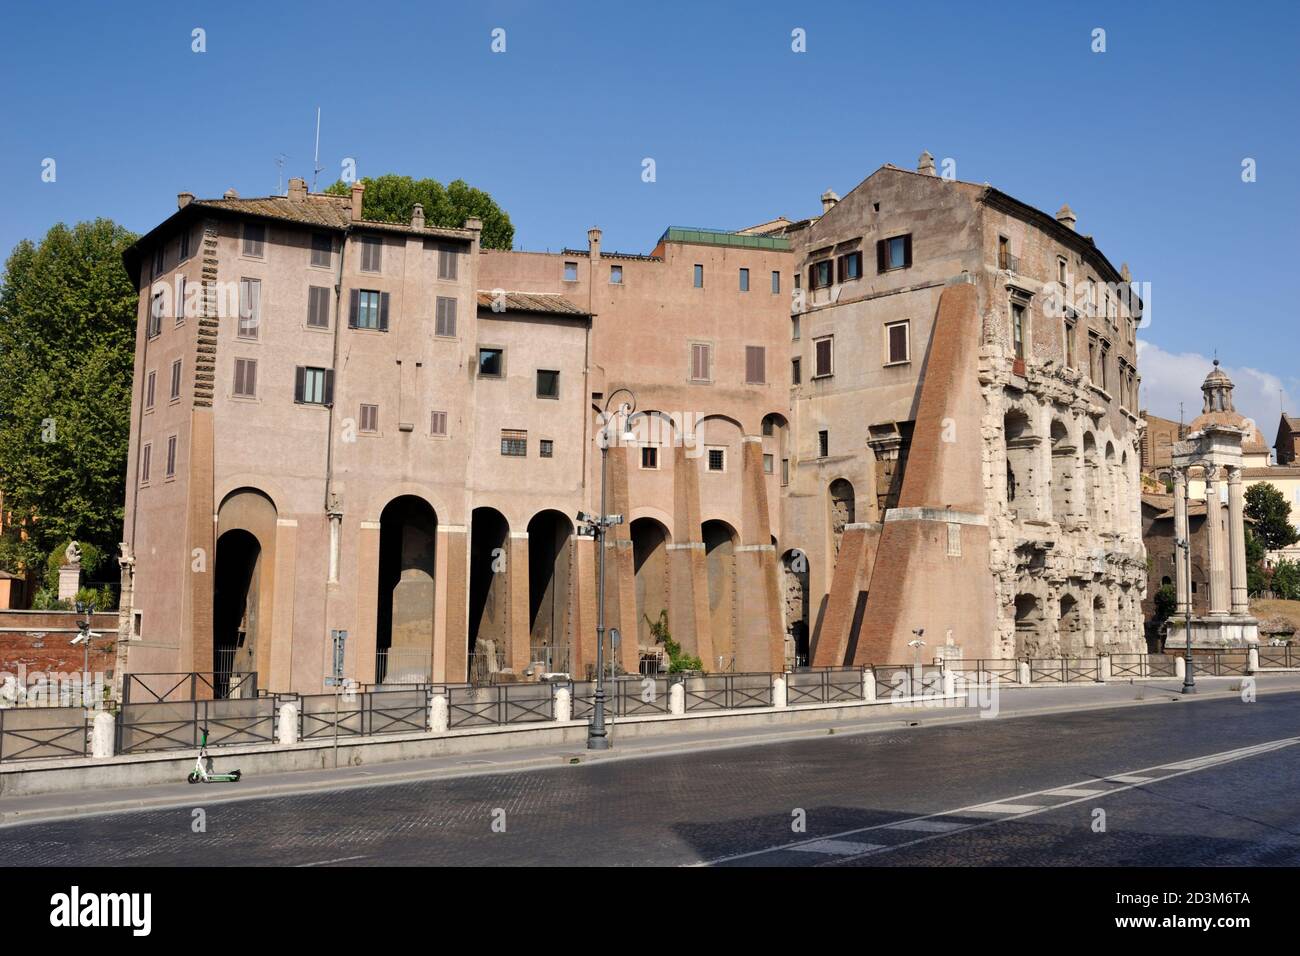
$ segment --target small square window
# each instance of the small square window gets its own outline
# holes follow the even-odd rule
[[[331,234],[317,232],[312,234],[312,242],[310,264],[315,267],[330,267],[332,263],[333,240]]]
[[[548,370],[538,369],[537,373],[536,386],[536,394],[538,398],[553,399],[559,399],[559,386],[560,372],[555,370]]]
[[[749,291],[749,268],[739,268],[739,291],[745,292]]]
[[[501,434],[501,452],[502,456],[523,457],[527,455],[527,430],[518,430],[502,429]]]
[[[708,470],[711,472],[721,472],[725,471],[725,448],[709,448],[707,451],[707,458]]]
[[[609,280],[611,284],[623,284],[623,267],[620,265],[610,265],[610,278]]]
[[[701,264],[694,264],[694,288],[702,288],[704,284],[704,266]]]
[[[372,404],[361,404],[360,408],[358,430],[364,433],[374,433],[378,431],[378,420],[379,406]]]
[[[543,458],[552,458],[553,454],[554,444],[553,440],[545,439],[539,440],[539,456]]]
[[[564,264],[564,281],[570,282],[574,282],[578,281],[578,264],[574,261],[566,261]]]
[[[658,448],[653,446],[646,446],[641,448],[641,468],[647,470],[658,470]],[[1300,488],[1297,493],[1300,494]]]
[[[504,350],[499,348],[480,348],[478,354],[478,373],[480,377],[488,377],[499,378],[503,376],[504,360]]]
[[[246,256],[260,258],[264,256],[264,247],[266,235],[266,229],[264,225],[259,223],[244,223],[243,230],[242,255]]]

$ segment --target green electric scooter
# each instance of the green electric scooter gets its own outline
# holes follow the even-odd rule
[[[227,773],[215,773],[212,769],[212,759],[207,753],[208,728],[204,725],[201,729],[202,734],[200,750],[195,767],[186,778],[191,785],[200,782],[238,782],[241,777],[241,771],[237,769]]]

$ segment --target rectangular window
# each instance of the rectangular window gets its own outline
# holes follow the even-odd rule
[[[862,275],[862,254],[859,250],[840,257],[838,261],[839,273],[839,281],[844,282],[859,279]]]
[[[771,271],[771,294],[779,294],[781,290],[780,275],[780,271]]]
[[[498,348],[480,348],[478,354],[478,373],[480,377],[499,378],[503,376],[504,356],[503,350]]]
[[[623,284],[623,267],[620,265],[611,265],[609,278],[610,284]]]
[[[711,345],[703,343],[691,343],[691,380],[698,382],[711,382]]]
[[[180,252],[179,257],[180,261],[184,261],[190,258],[191,253],[190,249],[191,243],[191,231],[188,228],[180,233]]]
[[[797,341],[801,338],[801,325],[800,316],[796,315],[791,317],[792,335],[792,340]]]
[[[554,440],[543,439],[539,441],[539,456],[543,458],[553,458]]]
[[[351,293],[349,315],[349,328],[367,329],[387,332],[389,325],[389,315],[390,293],[373,290],[354,290]]]
[[[833,263],[829,258],[813,264],[809,269],[810,289],[815,290],[831,286],[834,280]]]
[[[145,399],[145,409],[153,409],[155,401],[155,388],[156,374],[154,371],[150,371],[147,376],[146,382]]]
[[[457,299],[439,296],[436,301],[435,335],[445,337],[455,337],[457,333]]]
[[[566,261],[564,264],[564,281],[571,282],[576,282],[578,279],[578,264],[574,261]]]
[[[1066,320],[1064,323],[1065,363],[1067,367],[1074,368],[1076,359],[1075,346],[1076,326],[1074,321]]]
[[[1020,360],[1025,360],[1025,308],[1021,305],[1014,302],[1011,306],[1012,335],[1015,357]]]
[[[770,454],[763,454],[763,468],[764,474],[770,475],[774,473],[774,455]]]
[[[745,292],[749,291],[749,268],[739,268],[739,291]]]
[[[168,437],[166,468],[166,477],[171,478],[175,476],[176,472],[177,435]]]
[[[781,464],[781,485],[786,487],[789,483],[789,458],[783,458]]]
[[[1068,286],[1068,267],[1067,260],[1063,257],[1058,257],[1057,266],[1057,282],[1064,288]]]
[[[791,360],[791,385],[800,385],[802,380],[801,369],[801,358],[797,357]]]
[[[707,451],[707,458],[708,470],[711,472],[725,472],[725,448],[709,448]]]
[[[1095,383],[1098,382],[1100,377],[1098,372],[1097,363],[1097,357],[1099,348],[1096,336],[1090,333],[1088,339],[1089,380]]]
[[[906,321],[889,323],[885,324],[886,348],[886,364],[902,364],[910,361],[910,323]]]
[[[332,405],[333,380],[333,370],[317,367],[304,367],[300,366],[295,368],[295,382],[294,399],[297,404]]]
[[[186,277],[181,276],[177,278],[176,289],[176,300],[174,304],[174,317],[176,325],[181,325],[185,317],[185,303],[187,283]]]
[[[178,359],[173,361],[171,368],[170,399],[174,401],[180,398],[182,373],[182,361]]]
[[[641,461],[640,468],[647,470],[658,470],[658,448],[653,446],[646,446],[641,448]]]
[[[369,236],[361,238],[360,243],[361,256],[360,271],[377,273],[382,271],[382,238]]]
[[[307,320],[307,326],[314,328],[330,328],[330,309],[331,291],[328,287],[320,286],[309,286],[309,308]]]
[[[312,240],[310,264],[315,267],[330,267],[332,263],[333,240],[331,234],[317,232],[312,234]]]
[[[255,397],[256,393],[257,361],[253,359],[236,358],[235,363],[235,374],[233,394],[237,397],[246,398]]]
[[[140,484],[148,484],[150,477],[151,453],[151,444],[147,443],[142,448],[140,471]]]
[[[458,253],[452,249],[440,249],[438,260],[438,278],[442,280],[456,280],[458,276]]]
[[[378,420],[379,406],[374,404],[360,404],[358,431],[366,433],[374,433],[378,431]]]
[[[833,337],[829,336],[814,340],[815,360],[814,378],[827,377],[833,375]]]
[[[877,260],[878,272],[882,273],[899,269],[909,268],[912,264],[912,235],[908,234],[877,241]]]
[[[538,369],[536,375],[536,397],[547,399],[559,399],[559,388],[560,372],[556,370],[550,370]]]
[[[260,320],[260,279],[240,278],[240,308],[237,332],[238,337],[244,338],[255,339],[259,338]]]
[[[701,264],[694,264],[694,288],[702,288],[704,284],[704,266]]]
[[[501,452],[502,456],[522,457],[527,455],[527,430],[518,430],[502,429],[501,434]]]
[[[155,247],[153,265],[153,278],[161,275],[165,270],[165,246],[161,244]]]
[[[1103,341],[1101,347],[1099,363],[1100,369],[1100,385],[1103,390],[1109,390],[1108,370],[1109,360],[1109,344]]]
[[[149,315],[147,325],[147,335],[150,339],[160,334],[162,314],[165,307],[164,294],[161,290],[154,293],[151,299]]]
[[[766,384],[766,370],[765,347],[761,346],[746,346],[745,356],[746,360],[746,376],[745,380],[747,384]]]
[[[828,430],[818,430],[818,453],[819,457],[824,458],[829,456],[829,434]]]
[[[242,255],[259,258],[264,257],[264,247],[266,235],[266,227],[259,223],[244,223],[243,230]]]
[[[1008,238],[1004,236],[998,236],[998,266],[999,270],[1010,271],[1011,267],[1010,242]]]
[[[437,437],[444,437],[448,434],[447,429],[447,411],[435,410],[431,412],[430,435]]]

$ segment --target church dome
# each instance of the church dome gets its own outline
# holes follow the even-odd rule
[[[1241,429],[1245,432],[1242,445],[1243,455],[1269,454],[1269,447],[1258,427],[1250,420],[1236,411],[1233,404],[1232,395],[1234,384],[1215,358],[1212,369],[1205,379],[1201,387],[1203,394],[1203,409],[1201,414],[1190,423],[1189,432],[1197,432],[1212,424],[1228,426]]]

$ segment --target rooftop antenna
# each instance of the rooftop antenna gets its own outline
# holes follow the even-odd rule
[[[277,178],[277,196],[284,194],[283,187],[283,170],[285,162],[288,157],[282,153],[276,158],[276,164],[278,169]]]
[[[313,178],[312,185],[312,193],[316,192],[317,181],[318,173],[324,169],[319,162],[319,147],[321,110],[318,107],[317,112]]]

